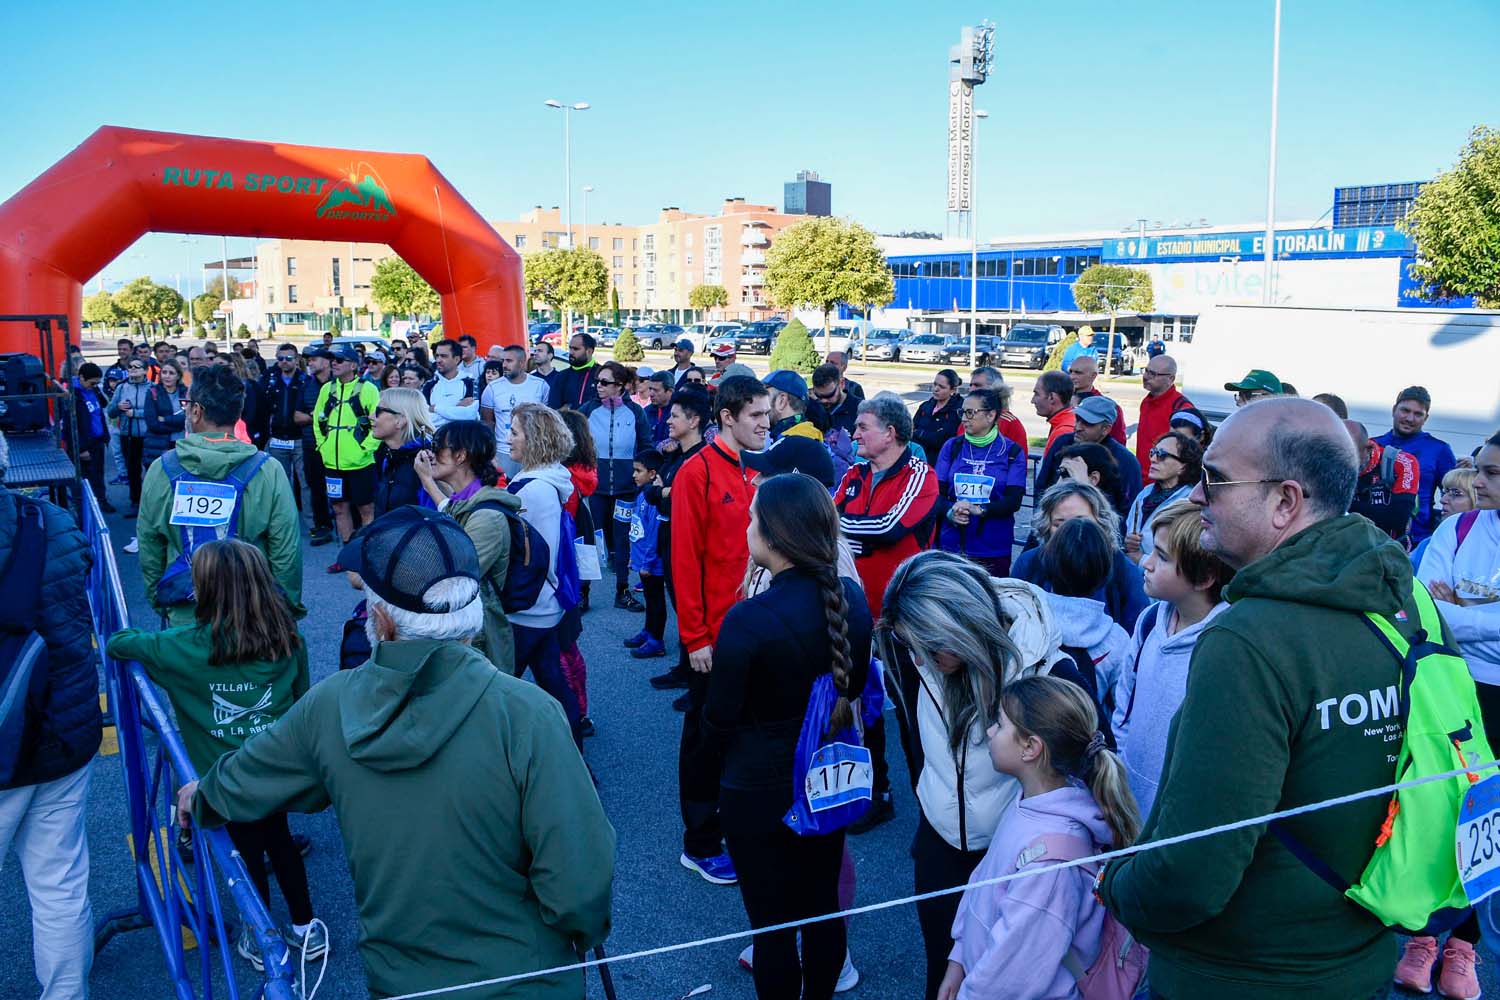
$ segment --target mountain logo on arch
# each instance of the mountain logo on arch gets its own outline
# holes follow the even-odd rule
[[[386,187],[375,168],[362,161],[333,183],[316,208],[316,216],[321,219],[351,219],[373,221],[386,221],[397,214]]]

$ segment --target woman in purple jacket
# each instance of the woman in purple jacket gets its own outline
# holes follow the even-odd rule
[[[962,405],[963,435],[949,439],[937,453],[936,472],[939,484],[939,523],[938,548],[966,556],[985,567],[993,577],[1008,577],[1015,532],[1014,516],[1021,505],[1026,485],[1027,457],[1022,449],[997,431],[1001,410],[998,392],[988,389],[972,390]]]

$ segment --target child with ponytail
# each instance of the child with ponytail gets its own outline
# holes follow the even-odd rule
[[[1093,894],[1094,872],[1082,865],[991,885],[975,885],[1035,866],[1043,868],[1058,864],[1054,858],[1076,857],[1131,845],[1140,831],[1140,818],[1120,759],[1106,748],[1092,698],[1072,682],[1049,676],[1032,676],[1004,687],[995,720],[987,730],[994,769],[1017,779],[1023,792],[1003,813],[985,857],[970,878],[953,927],[954,945],[938,999],[953,1000],[1000,996],[1013,1000],[1079,996],[1075,971],[1091,967],[1098,956],[1107,913]],[[1093,850],[1076,851],[1078,840]]]

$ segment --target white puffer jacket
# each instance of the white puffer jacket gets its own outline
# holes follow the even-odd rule
[[[957,762],[949,748],[948,729],[942,709],[942,677],[928,665],[918,666],[917,725],[923,753],[923,767],[917,781],[917,796],[924,816],[936,832],[951,846],[962,851],[979,851],[987,849],[1001,816],[1019,792],[1019,783],[992,768],[984,725],[976,723],[960,748]],[[1023,580],[991,578],[1008,632],[1022,655],[1022,668],[1006,682],[1049,671],[1055,662],[1072,662],[1060,649],[1061,636],[1041,589]]]

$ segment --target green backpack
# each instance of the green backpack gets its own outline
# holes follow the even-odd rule
[[[1461,806],[1480,776],[1472,772],[1394,792],[1372,856],[1356,883],[1346,882],[1279,821],[1270,823],[1270,831],[1303,864],[1353,902],[1370,911],[1388,927],[1413,934],[1436,935],[1457,926],[1472,908],[1459,875],[1454,838]],[[1366,622],[1400,664],[1399,700],[1404,734],[1395,769],[1394,784],[1492,760],[1471,673],[1460,652],[1443,642],[1443,624],[1430,594],[1414,579],[1413,595],[1420,627],[1409,643],[1387,616],[1365,613]]]

